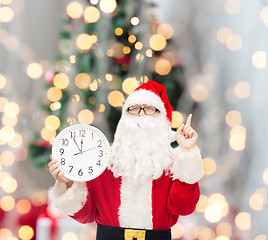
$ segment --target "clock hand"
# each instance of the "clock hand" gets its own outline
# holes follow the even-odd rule
[[[81,151],[77,143],[73,137],[73,139],[79,151],[81,152]]]
[[[82,148],[83,142],[83,138],[82,136],[81,143],[81,152],[83,152]]]
[[[99,148],[97,147],[99,146],[95,147],[82,151],[84,152],[92,150],[96,148]]]
[[[74,156],[80,154],[84,153],[84,152],[88,151],[98,148],[100,146],[96,146],[96,147],[91,148],[83,151],[83,152],[75,153]]]

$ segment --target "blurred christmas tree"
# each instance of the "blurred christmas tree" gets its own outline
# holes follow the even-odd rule
[[[29,154],[37,166],[42,167],[48,162],[51,151],[51,145],[57,133],[64,128],[75,123],[91,124],[101,129],[111,142],[119,119],[121,115],[121,108],[126,97],[139,85],[150,80],[155,80],[166,86],[173,110],[174,120],[171,127],[178,127],[182,120],[182,114],[176,111],[178,100],[183,90],[183,69],[176,55],[176,47],[172,41],[173,29],[169,24],[159,23],[156,15],[157,6],[143,1],[119,0],[92,0],[83,2],[74,1],[69,3],[66,8],[66,13],[63,19],[64,26],[60,33],[58,47],[60,53],[56,56],[52,69],[45,73],[45,81],[46,95],[41,98],[41,105],[48,115],[44,122],[44,126],[40,133],[36,133],[34,138],[29,147]]]

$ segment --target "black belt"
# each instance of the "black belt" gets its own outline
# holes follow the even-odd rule
[[[97,235],[96,240],[171,240],[171,230],[152,230],[136,229],[128,228],[114,227],[106,226],[98,224],[97,227]]]

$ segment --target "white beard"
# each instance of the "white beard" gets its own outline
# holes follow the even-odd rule
[[[117,128],[111,154],[111,158],[108,167],[113,173],[116,178],[121,177],[130,181],[141,182],[149,178],[152,179],[157,179],[162,176],[163,172],[170,170],[171,161],[170,152],[172,136],[174,137],[174,134],[172,134],[170,124],[166,117],[167,116],[159,115],[154,117],[150,116],[142,116],[142,117],[130,115],[127,113],[123,113]]]

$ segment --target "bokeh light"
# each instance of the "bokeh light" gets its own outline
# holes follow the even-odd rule
[[[70,80],[68,76],[66,74],[62,73],[59,73],[55,75],[53,79],[53,82],[54,86],[60,89],[64,89],[68,87],[70,82]]]
[[[219,224],[216,229],[216,232],[218,236],[225,236],[229,238],[232,236],[232,225],[230,223],[226,222],[223,222]]]
[[[3,89],[6,85],[7,81],[5,76],[1,74],[0,75],[0,89]]]
[[[78,240],[78,239],[77,235],[73,232],[67,232],[63,234],[62,239],[63,240]]]
[[[90,76],[86,73],[79,73],[75,78],[75,83],[77,87],[81,89],[85,89],[89,87],[91,80]]]
[[[59,101],[62,97],[62,91],[58,88],[56,87],[52,87],[48,89],[47,93],[47,97],[51,102],[55,102]]]
[[[180,112],[176,111],[172,111],[172,123],[171,127],[174,128],[178,128],[183,122],[183,116]]]
[[[228,112],[225,117],[226,124],[232,127],[238,125],[240,125],[242,121],[241,119],[242,117],[241,118],[241,113],[235,110],[232,110]]]
[[[207,87],[202,84],[198,84],[194,85],[191,89],[190,93],[192,98],[197,102],[201,102],[206,100],[208,96],[208,91]]]
[[[238,214],[237,215],[235,218],[235,223],[238,229],[239,228],[241,230],[249,230],[251,227],[251,215],[247,212],[242,212]]]
[[[122,85],[122,89],[124,92],[125,93],[129,95],[132,92],[139,86],[139,84],[135,77],[128,77],[130,78],[126,78],[123,82]]]
[[[231,15],[238,14],[240,11],[240,0],[226,0],[224,4],[224,8],[227,13]]]
[[[137,42],[136,41],[136,36],[132,34],[128,37],[128,41],[131,43]]]
[[[59,102],[55,102],[50,104],[50,109],[53,111],[55,111],[61,108],[61,103]]]
[[[134,26],[138,25],[140,21],[138,17],[134,16],[136,17],[132,17],[130,21],[133,26]]]
[[[156,51],[160,51],[164,49],[166,45],[166,40],[163,36],[159,34],[156,34],[150,37],[152,38],[149,39],[149,43],[151,48]]]
[[[5,115],[6,115],[10,117],[14,117],[18,115],[20,110],[19,105],[17,103],[13,102],[9,102],[8,104],[7,102],[4,108],[4,111]]]
[[[261,8],[260,13],[260,17],[262,21],[266,24],[267,27],[268,25],[268,6],[265,6]]]
[[[6,195],[2,197],[0,201],[0,205],[3,211],[10,211],[14,208],[15,204],[15,202],[14,198],[8,195]]]
[[[117,27],[115,30],[115,33],[117,36],[121,36],[123,33],[123,29],[121,27]]]
[[[173,238],[178,239],[182,237],[184,233],[184,230],[182,224],[181,225],[178,221],[171,229],[172,235]]]
[[[12,233],[10,229],[6,228],[0,228],[0,239],[4,239],[2,240],[10,238],[12,235]]]
[[[241,36],[234,34],[233,34],[229,36],[226,41],[226,45],[229,50],[233,51],[237,51],[241,49],[242,47],[242,40]]]
[[[267,240],[267,236],[265,234],[261,234],[257,236],[254,240]]]
[[[260,211],[263,210],[264,204],[264,200],[262,194],[258,193],[255,192],[249,199],[249,205],[252,209],[256,211]]]
[[[12,21],[14,17],[14,13],[13,9],[7,6],[3,7],[0,7],[0,22],[3,22],[4,23]]]
[[[237,83],[234,90],[235,90],[235,94],[238,95],[236,96],[242,99],[245,99],[250,97],[251,89],[250,83],[245,81],[242,81]]]
[[[172,68],[171,64],[167,59],[161,58],[157,60],[155,64],[155,71],[160,75],[165,75],[169,74]]]
[[[230,28],[226,27],[224,27],[220,28],[217,32],[217,40],[221,43],[226,44],[226,42],[228,38],[228,37],[232,35],[232,30]]]
[[[16,179],[15,179],[11,177],[7,178],[6,178],[2,181],[1,186],[4,192],[5,191],[7,193],[12,193],[16,191],[18,186]]]
[[[268,187],[268,168],[264,169],[262,176],[263,181]]]
[[[5,106],[7,105],[8,101],[6,98],[2,97],[0,97],[0,112],[4,112]]]
[[[222,214],[221,209],[220,207],[214,204],[210,205],[205,209],[204,215],[207,221],[211,222],[212,223],[218,222],[222,218]]]
[[[105,105],[104,104],[100,104],[99,111],[100,112],[104,112],[105,110]]]
[[[267,67],[267,53],[264,51],[258,51],[254,53],[251,59],[253,66],[254,66],[258,69],[262,69]]]
[[[98,82],[95,78],[95,81],[94,79],[92,83],[91,83],[89,87],[91,91],[97,91],[98,87]]]
[[[53,140],[56,136],[56,130],[52,130],[48,129],[45,127],[41,130],[41,136],[45,141],[49,141]]]
[[[76,39],[76,44],[78,48],[79,49],[84,52],[88,51],[91,47],[93,43],[90,35],[89,35],[85,33],[78,35],[78,37]]]
[[[84,19],[86,23],[94,23],[98,21],[100,17],[100,13],[98,9],[96,7],[92,6],[89,6],[85,9],[84,14]]]
[[[203,165],[204,174],[207,175],[211,175],[216,172],[217,166],[216,161],[214,159],[207,157],[202,159],[204,160],[202,161]]]
[[[27,74],[29,77],[33,79],[37,79],[41,77],[43,73],[43,70],[42,66],[38,63],[32,63],[28,65],[27,68]]]
[[[1,138],[4,142],[8,142],[10,141],[14,138],[15,134],[15,130],[12,127],[8,126],[4,126],[6,127],[2,127],[0,130],[0,140]]]
[[[143,48],[143,44],[140,42],[136,42],[134,46],[135,46],[135,49],[140,50]]]
[[[71,2],[67,5],[66,9],[67,13],[70,18],[76,19],[81,17],[83,13],[83,9],[82,5],[78,2]]]
[[[198,236],[198,240],[215,240],[216,237],[214,232],[211,228],[207,227],[204,227],[203,225],[199,231]]]
[[[108,100],[109,104],[113,106],[114,107],[122,107],[123,105],[124,99],[125,101],[123,93],[117,90],[110,92],[108,96]]]
[[[78,121],[82,124],[87,124],[87,125],[92,123],[94,119],[94,115],[93,115],[92,111],[91,111],[87,109],[83,109],[85,110],[81,110],[78,114]]]
[[[99,5],[101,10],[105,13],[110,13],[114,12],[117,6],[117,4],[115,0],[100,0]]]
[[[2,116],[2,122],[4,126],[8,126],[13,127],[17,124],[18,120],[17,116],[9,116],[5,114],[5,115]]]
[[[174,32],[173,27],[169,24],[161,24],[157,29],[157,33],[161,35],[166,39],[170,39],[173,36]]]
[[[25,199],[21,199],[17,202],[16,207],[17,211],[21,214],[27,214],[31,209],[31,204],[29,200]]]
[[[18,231],[18,233],[19,237],[23,240],[28,240],[32,239],[34,235],[34,231],[33,228],[27,225],[23,225],[25,226],[20,227]]]
[[[58,117],[54,115],[48,115],[50,116],[46,117],[45,122],[45,127],[50,130],[56,130],[58,129],[60,125],[60,121],[59,117]]]
[[[9,166],[13,165],[13,164],[15,161],[15,156],[13,152],[6,150],[8,151],[3,151],[1,155],[0,156],[0,163],[5,166]]]
[[[8,142],[8,145],[13,148],[16,148],[21,146],[23,142],[23,138],[21,134],[19,133],[17,133],[15,132],[13,139]]]
[[[208,205],[209,204],[209,200],[207,196],[201,194],[198,202],[196,207],[196,211],[200,212],[204,212]]]
[[[246,133],[246,128],[240,125],[237,125],[232,128],[230,132],[230,136],[229,143],[231,148],[236,151],[241,151],[245,149]]]

